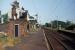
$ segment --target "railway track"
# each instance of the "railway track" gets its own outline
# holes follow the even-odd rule
[[[52,30],[44,29],[45,35],[47,39],[49,46],[51,50],[75,50],[75,44],[73,38],[70,37],[61,32],[54,31]]]

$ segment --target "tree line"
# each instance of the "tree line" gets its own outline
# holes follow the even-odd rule
[[[44,27],[45,25],[45,27],[56,28],[68,29],[72,29],[75,25],[75,24],[74,24],[70,21],[65,21],[67,22],[57,20],[53,20],[55,21],[51,21],[50,23],[45,23]]]

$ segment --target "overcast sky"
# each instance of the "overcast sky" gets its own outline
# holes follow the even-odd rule
[[[38,19],[39,23],[45,24],[43,23],[48,22],[49,22],[53,20],[57,20],[66,21],[66,20],[75,21],[75,0],[18,0],[20,4],[21,8],[22,6],[27,10],[28,10],[30,15],[35,16],[33,15],[38,14],[38,18],[39,20]],[[9,11],[9,10],[11,6],[11,3],[15,0],[0,0],[0,10],[2,11],[2,15],[3,14]],[[57,16],[58,16],[58,17],[57,18]]]

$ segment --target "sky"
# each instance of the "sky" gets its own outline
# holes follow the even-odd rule
[[[36,14],[38,14],[38,22],[42,24],[45,24],[47,22],[51,22],[53,20],[68,21],[67,20],[75,22],[75,0],[16,0],[20,3],[20,7],[22,7],[22,6],[27,10],[28,10],[30,15],[33,16]],[[12,3],[14,0],[0,0],[0,10],[2,11],[2,15],[3,14],[9,11],[10,8]]]

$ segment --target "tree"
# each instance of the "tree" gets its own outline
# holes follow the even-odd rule
[[[68,21],[67,19],[66,26],[67,28],[68,26],[72,25],[71,21]]]
[[[4,14],[2,16],[4,19],[5,24],[8,20],[8,13]]]
[[[46,28],[47,27],[51,27],[51,24],[49,23],[45,23]]]
[[[63,22],[65,21],[53,20],[55,21],[51,21],[51,23],[45,23],[45,26],[47,27],[56,28],[60,28],[58,27],[63,28],[65,28],[63,29],[67,28],[71,25],[72,25],[71,21]],[[70,27],[71,29],[72,26]],[[74,27],[75,26],[73,26],[73,27]]]
[[[73,30],[75,28],[75,24],[73,24],[68,26],[65,28],[68,30]]]
[[[52,24],[52,28],[56,28],[60,26],[60,24],[62,28],[65,28],[66,24],[64,23],[66,22],[55,20],[51,22]]]

